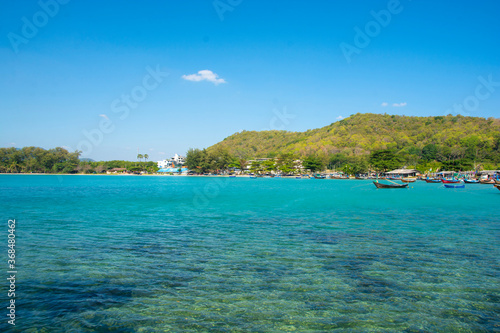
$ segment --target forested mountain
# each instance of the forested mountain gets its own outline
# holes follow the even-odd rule
[[[341,170],[350,174],[362,173],[371,170],[382,170],[403,167],[414,167],[422,171],[439,170],[457,170],[500,169],[500,119],[456,116],[417,117],[371,114],[357,114],[322,128],[300,132],[274,131],[245,131],[237,133],[206,149],[190,149],[186,156],[186,167],[196,172],[217,172],[232,167],[243,169],[255,158],[276,158],[254,168],[270,172],[276,169],[287,173],[293,169],[292,164],[300,158],[309,170]],[[96,162],[79,160],[80,151],[71,153],[60,147],[47,150],[36,147],[25,147],[21,149],[11,148],[0,148],[0,173],[101,173],[113,168],[126,168],[131,171],[143,171],[154,172],[158,169],[155,162],[141,162],[142,158],[147,159],[147,155],[138,155],[139,162],[119,161]]]
[[[333,155],[358,156],[366,155],[374,151],[387,149],[407,158],[411,155],[417,160],[423,158],[427,160],[448,161],[467,159],[471,161],[487,161],[495,163],[500,162],[500,119],[456,116],[417,117],[358,113],[347,118],[322,128],[300,132],[274,131],[244,131],[233,135],[206,150],[225,148],[232,155],[243,158],[274,157],[281,153],[292,153],[300,157],[314,155],[327,159]]]

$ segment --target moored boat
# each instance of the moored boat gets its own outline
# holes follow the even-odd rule
[[[495,184],[494,187],[496,187],[499,191],[500,189],[500,184]]]
[[[373,181],[374,185],[378,188],[404,188],[408,187],[408,184],[390,184],[380,183],[377,181]]]
[[[481,179],[479,182],[482,184],[495,184],[495,180],[491,179]]]
[[[460,185],[452,184],[445,184],[443,185],[447,188],[465,188],[465,184]]]
[[[426,179],[424,180],[428,183],[440,183],[442,182],[438,179]]]
[[[401,178],[401,181],[405,183],[412,183],[416,181],[418,179],[414,178]]]
[[[440,180],[444,183],[451,184],[455,183],[459,183],[462,181],[455,179],[442,179]]]
[[[475,179],[464,179],[464,183],[473,184],[478,184],[480,183],[479,180]]]

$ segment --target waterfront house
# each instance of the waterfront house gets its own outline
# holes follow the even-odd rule
[[[185,157],[175,154],[172,158],[163,160],[157,162],[158,168],[163,169],[161,168],[177,167],[181,166],[185,164]]]
[[[385,173],[386,176],[390,176],[409,177],[415,177],[422,173],[418,170],[414,169],[397,169]]]
[[[106,173],[109,174],[110,174],[127,173],[127,169],[125,168],[114,168],[107,170]]]

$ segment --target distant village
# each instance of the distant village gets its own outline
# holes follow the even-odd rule
[[[164,174],[190,175],[195,173],[185,166],[186,162],[186,157],[176,154],[169,159],[165,159],[157,162],[158,169],[157,173]],[[459,176],[466,178],[481,177],[487,179],[498,177],[500,170],[484,170],[481,172],[462,172],[444,171],[432,173],[432,176],[441,178]],[[230,167],[222,173],[228,175],[245,174],[252,175],[261,173],[256,172],[252,166],[263,163],[274,159],[270,158],[258,158],[256,159],[247,161],[246,167],[242,170],[235,167]],[[392,179],[399,179],[403,177],[418,177],[424,174],[417,169],[404,169],[397,169],[385,172],[383,176]],[[327,178],[340,178],[371,179],[378,177],[378,175],[370,173],[362,175],[348,175],[340,171],[334,170],[330,173],[317,174],[316,177]],[[299,175],[308,171],[303,166],[303,160],[294,160],[295,170],[293,176]],[[280,173],[273,172],[263,173],[269,176],[273,176]]]

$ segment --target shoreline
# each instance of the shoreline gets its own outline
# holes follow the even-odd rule
[[[159,174],[143,174],[139,175],[135,174],[84,174],[80,173],[76,174],[60,174],[38,173],[0,173],[0,176],[5,175],[12,175],[35,176],[144,176],[167,177],[201,177],[205,178],[212,177],[224,177],[229,178],[229,175],[211,175],[207,176],[201,175],[181,175]],[[249,175],[238,175],[237,178],[249,178]]]
[[[4,175],[14,176],[12,175],[33,176],[110,176],[117,177],[115,176],[122,177],[130,176],[153,177],[182,177],[205,178],[230,178],[229,175],[181,175],[159,174],[143,174],[139,175],[133,174],[80,174],[82,173],[76,174],[58,174],[36,173],[0,173],[0,176]],[[303,176],[281,176],[281,178],[290,179],[294,179],[297,177],[308,178]],[[250,178],[250,175],[238,175],[235,177],[230,177],[233,178]],[[260,177],[263,178],[271,178],[269,177]],[[278,178],[277,176],[273,178]]]

